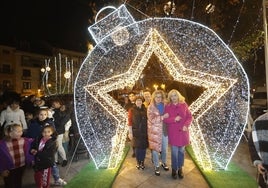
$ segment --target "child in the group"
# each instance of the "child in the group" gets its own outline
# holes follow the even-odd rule
[[[57,163],[58,161],[58,154],[60,155],[63,160],[62,163],[62,167],[65,167],[67,164],[67,156],[63,146],[63,138],[65,131],[65,127],[66,123],[70,122],[71,118],[71,113],[67,110],[65,105],[63,104],[61,100],[57,99],[54,99],[52,102],[52,107],[54,110],[53,118],[54,120],[56,130],[58,134],[57,142],[58,144],[57,153],[55,157]]]
[[[32,154],[31,156],[29,152],[32,139],[30,139],[22,137],[23,131],[23,127],[19,124],[10,124],[12,125],[8,125],[5,129],[5,137],[0,142],[0,173],[3,178],[4,176],[4,180],[5,188],[21,188],[22,186],[22,177],[25,170],[25,166],[32,163],[33,159]]]
[[[20,124],[23,128],[23,129],[25,133],[27,129],[27,125],[25,117],[24,112],[21,108],[20,110],[20,99],[13,99],[9,104],[6,109],[1,112],[0,119],[0,125],[6,127],[7,125],[14,124]]]
[[[54,128],[54,124],[53,119],[48,117],[48,109],[40,109],[37,114],[37,116],[34,120],[33,118],[29,124],[26,136],[27,137],[36,139],[36,138],[41,136],[41,132],[44,126],[48,125],[52,125]]]
[[[37,118],[32,120],[30,124],[27,132],[26,137],[33,138],[37,138],[41,136],[42,130],[46,125],[53,125],[54,128],[54,123],[53,119],[48,117],[49,116],[48,109],[40,109],[37,115]],[[52,168],[52,175],[55,182],[55,185],[65,185],[68,183],[61,178],[60,177],[59,173],[59,169],[56,163],[54,161],[54,164]]]
[[[55,128],[51,125],[45,125],[42,131],[42,137],[41,137],[33,142],[31,148],[30,153],[34,155],[35,156],[34,165],[35,174],[34,175],[35,182],[38,188],[46,188],[50,187],[50,180],[51,168],[54,164],[55,159],[54,158],[56,151],[56,140],[57,136],[56,135]]]

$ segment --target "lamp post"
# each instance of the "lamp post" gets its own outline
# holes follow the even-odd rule
[[[165,84],[161,84],[161,86],[160,86],[162,90],[166,91],[165,90],[166,85]]]
[[[42,88],[41,88],[44,93],[45,93],[45,90],[47,86],[45,84],[45,80],[47,80],[49,72],[51,71],[51,67],[50,69],[49,64],[47,61],[45,67],[42,67],[40,71],[41,71],[43,75],[41,81],[42,83],[41,84]]]
[[[268,91],[268,51],[267,52],[268,48],[267,46],[268,44],[268,40],[267,35],[268,37],[267,30],[267,22],[266,9],[268,6],[268,0],[263,0],[263,19],[264,35],[264,42],[265,58],[265,62],[266,78],[266,91]],[[268,92],[267,93],[267,102],[268,100]],[[268,108],[268,107],[267,105],[267,110]],[[268,105],[268,103],[266,104]]]

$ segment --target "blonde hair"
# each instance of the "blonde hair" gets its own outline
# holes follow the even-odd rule
[[[181,94],[178,90],[174,89],[173,88],[170,92],[169,90],[168,97],[168,102],[171,103],[171,96],[174,92],[178,97],[178,102],[181,102],[179,103],[184,102],[185,102],[185,97],[182,95]]]
[[[164,104],[165,100],[165,94],[163,90],[155,90],[152,95],[151,102],[152,103],[156,104],[155,103],[155,99],[157,94],[161,94],[162,98],[162,101]]]
[[[9,135],[12,131],[13,131],[18,127],[20,127],[22,130],[22,126],[19,124],[13,123],[15,124],[10,124],[5,127],[4,130],[4,135],[5,133],[4,139],[7,140],[11,139]]]

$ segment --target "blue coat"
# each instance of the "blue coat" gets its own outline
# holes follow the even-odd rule
[[[55,127],[54,124],[53,120],[51,118],[47,118],[43,121],[40,121],[37,119],[32,120],[29,125],[26,135],[27,138],[33,138],[35,139],[41,136],[41,134],[42,130],[45,125],[49,124]]]

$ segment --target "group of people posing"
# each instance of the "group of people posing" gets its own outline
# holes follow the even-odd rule
[[[131,94],[129,95],[130,101],[134,104],[128,109],[128,116],[129,132],[128,136],[132,144],[134,153],[132,155],[136,157],[137,163],[136,168],[140,170],[145,168],[145,163],[146,150],[148,147],[151,151],[152,157],[152,161],[154,165],[154,172],[156,176],[160,176],[160,166],[166,171],[170,170],[167,164],[167,156],[168,142],[171,147],[171,165],[172,171],[171,176],[175,179],[184,177],[182,169],[184,162],[185,146],[190,143],[189,130],[192,120],[192,115],[184,98],[178,90],[173,89],[168,93],[167,98],[163,90],[155,90],[151,96],[149,91],[145,91],[143,94],[145,100],[144,103],[142,97]]]
[[[52,100],[53,111],[51,108],[43,107],[38,108],[33,115],[33,118],[29,121],[26,122],[24,112],[20,107],[20,101],[17,99],[12,99],[6,108],[1,112],[0,121],[3,133],[3,135],[0,141],[0,174],[4,180],[5,188],[17,188],[22,187],[22,180],[23,174],[27,165],[33,167],[34,173],[34,179],[37,187],[42,188],[50,187],[50,176],[52,175],[56,185],[66,185],[66,182],[59,176],[59,169],[57,165],[58,161],[58,154],[61,156],[62,162],[61,164],[63,167],[67,165],[67,159],[66,152],[63,146],[63,138],[66,128],[70,128],[71,124],[71,115],[69,112],[59,99]]]

